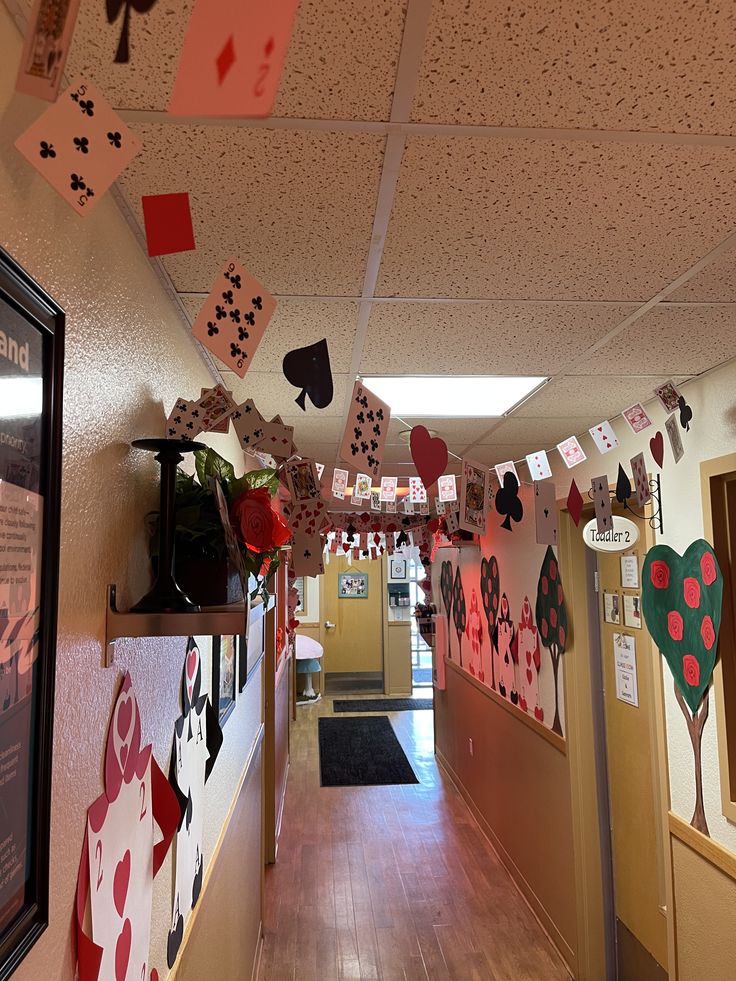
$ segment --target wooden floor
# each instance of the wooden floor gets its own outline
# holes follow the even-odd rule
[[[328,981],[339,978],[420,981],[553,981],[570,978],[562,961],[523,901],[453,785],[434,762],[432,711],[392,713],[390,719],[421,783],[416,785],[382,787],[320,788],[316,717],[332,714],[330,698],[313,705],[300,706],[292,732],[291,763],[277,864],[266,871],[265,939],[260,974],[261,981]]]

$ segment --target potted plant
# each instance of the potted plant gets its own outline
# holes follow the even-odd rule
[[[260,594],[267,601],[271,581],[291,534],[282,516],[271,503],[280,485],[274,468],[263,468],[236,478],[233,466],[213,449],[194,452],[195,474],[178,469],[176,485],[175,575],[179,584],[192,600],[202,606],[215,606],[241,601],[243,596],[238,573],[228,558],[224,529],[211,484],[211,477],[220,482],[228,508],[229,518],[249,580],[251,600]],[[149,551],[154,568],[159,554],[159,511],[153,511],[146,518],[149,534]]]

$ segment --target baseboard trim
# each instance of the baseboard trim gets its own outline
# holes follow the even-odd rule
[[[556,926],[534,891],[502,844],[452,767],[439,749],[435,748],[436,759],[458,792],[463,797],[479,827],[509,875],[514,885],[524,900],[545,934],[556,949],[571,977],[575,977],[577,957]]]

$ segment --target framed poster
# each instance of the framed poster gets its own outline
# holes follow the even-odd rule
[[[394,581],[405,581],[407,578],[407,560],[405,556],[401,555],[394,555],[389,558],[389,580]]]
[[[363,599],[368,598],[368,574],[363,572],[348,572],[339,574],[338,587],[338,598],[359,598]]]
[[[9,978],[48,924],[49,838],[58,576],[64,313],[4,250],[0,249],[0,774],[0,827],[0,979]]]
[[[235,706],[236,688],[236,636],[213,636],[212,655],[212,686],[211,701],[218,714],[219,722],[222,727]]]
[[[625,626],[641,629],[642,624],[641,611],[641,598],[640,594],[630,595],[625,593],[623,598],[624,608],[624,622]]]
[[[620,598],[617,592],[603,592],[604,603],[604,621],[611,624],[620,625],[621,619]]]

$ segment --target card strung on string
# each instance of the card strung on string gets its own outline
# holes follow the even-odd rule
[[[355,480],[355,494],[358,498],[361,501],[370,499],[372,486],[370,477],[368,474],[358,473]]]
[[[372,491],[370,498],[370,507],[371,511],[376,512],[381,512],[381,506],[380,491]]]
[[[609,421],[604,421],[588,430],[597,448],[601,454],[607,453],[619,447],[619,441]]]
[[[409,490],[408,499],[413,504],[424,504],[427,500],[427,494],[425,486],[420,477],[416,476],[409,477]]]
[[[462,462],[461,488],[460,493],[459,528],[468,532],[478,534],[484,534],[487,526],[487,513],[489,505],[489,471],[481,464],[465,458]]]
[[[299,0],[281,0],[277,3],[265,4],[256,0],[196,0],[189,22],[168,112],[172,115],[239,117],[264,117],[270,115],[275,98]]]
[[[280,416],[276,416],[269,422],[264,422],[261,427],[262,435],[255,442],[255,446],[260,450],[268,453],[276,459],[287,459],[297,451],[293,441],[294,427],[288,426],[283,423]]]
[[[672,451],[675,463],[678,463],[684,454],[684,450],[678,426],[678,421],[676,416],[670,415],[665,422],[665,426]]]
[[[397,513],[397,503],[394,499],[394,501],[385,502],[385,507],[386,513]]]
[[[429,510],[429,504],[426,500],[419,504],[418,511],[419,514],[425,516],[429,515],[430,511]]]
[[[81,0],[69,0],[54,5],[47,0],[35,0],[26,31],[16,83],[16,90],[52,102],[56,100],[72,38],[79,7]]]
[[[536,540],[538,544],[553,545],[558,545],[558,529],[555,485],[552,483],[534,482],[535,512]]]
[[[179,799],[153,757],[151,745],[142,746],[142,723],[130,676],[126,674],[115,702],[106,742],[104,770],[104,791],[88,809],[76,894],[77,963],[80,981],[120,978],[157,978],[149,962],[153,883],[171,844],[182,814]]]
[[[165,434],[167,439],[179,439],[194,440],[202,431],[202,413],[199,400],[192,400],[178,399],[171,411],[166,421]]]
[[[16,141],[16,148],[78,214],[87,214],[103,196],[141,148],[141,142],[110,106],[96,87],[79,77]]]
[[[647,504],[651,499],[651,494],[650,485],[643,451],[631,459],[631,464],[634,481],[634,487],[638,505],[643,506]]]
[[[655,394],[664,408],[666,412],[671,413],[677,410],[679,405],[680,394],[671,380],[653,390]]]
[[[641,403],[636,403],[623,411],[623,416],[629,426],[635,434],[640,432],[652,425],[651,420]]]
[[[514,461],[509,461],[499,464],[494,467],[494,470],[500,486],[503,487],[504,475],[509,472],[513,473],[518,485],[520,482]]]
[[[305,399],[308,397],[316,409],[323,409],[331,404],[333,397],[333,384],[327,340],[323,339],[313,344],[293,350],[283,358],[283,373],[291,385],[302,390],[295,400],[301,410],[306,411]]]
[[[331,487],[333,499],[344,500],[347,489],[348,475],[348,471],[343,469],[335,468],[333,472],[332,487]]]
[[[315,464],[317,471],[318,478],[321,482],[325,469],[325,465],[316,461]]]
[[[389,477],[385,476],[381,478],[380,491],[380,500],[383,502],[394,502],[396,498],[398,479],[397,477]]]
[[[456,478],[454,474],[443,474],[438,481],[438,495],[441,502],[445,503],[457,501],[457,497]]]
[[[552,473],[547,454],[545,450],[541,450],[526,456],[527,465],[531,476],[534,481],[544,480],[550,477]]]
[[[447,510],[447,506],[445,502],[441,501],[440,497],[438,496],[434,498],[435,513],[439,516],[444,516]]]
[[[409,515],[414,514],[415,509],[414,505],[407,495],[403,502],[403,510],[404,514]]]
[[[521,522],[524,512],[523,503],[519,496],[519,483],[518,479],[513,471],[507,470],[504,474],[502,487],[496,492],[495,505],[496,511],[505,518],[500,527],[508,531],[513,531],[512,522],[517,523]]]
[[[572,436],[557,445],[557,450],[568,468],[570,469],[585,461],[587,458],[576,436]]]
[[[196,248],[188,192],[141,196],[141,200],[147,244],[148,256],[156,256],[194,250]]]
[[[591,498],[594,504],[597,526],[597,530],[602,534],[610,531],[613,525],[612,506],[608,483],[608,479],[606,475],[592,479],[591,485]]]
[[[218,717],[202,684],[202,666],[199,648],[194,638],[189,637],[186,645],[181,687],[182,715],[175,721],[169,780],[180,801],[182,812],[175,840],[175,872],[172,919],[167,945],[167,961],[169,968],[173,967],[182,941],[184,929],[201,893],[204,866],[203,855],[203,841],[205,798],[205,784],[211,773],[223,742],[223,736]]]
[[[244,377],[276,307],[276,301],[258,281],[250,275],[237,258],[231,258],[226,263],[203,304],[192,326],[192,333],[195,338],[240,378]]]
[[[379,477],[382,465],[383,449],[387,438],[391,412],[390,407],[371,392],[358,380],[354,385],[339,455],[341,460],[356,467],[362,468],[373,477]]]
[[[445,517],[445,521],[448,535],[454,534],[460,530],[459,516],[459,512],[449,511]]]
[[[203,432],[228,432],[230,416],[239,409],[230,392],[220,383],[211,388],[202,390],[198,404]]]
[[[293,501],[298,502],[320,498],[320,484],[316,466],[313,460],[309,459],[289,461],[286,465],[285,475],[288,489]]]
[[[244,451],[253,452],[258,441],[264,434],[265,421],[252,400],[248,400],[238,406],[232,414],[231,419],[241,447]]]
[[[584,500],[574,478],[573,477],[566,502],[568,510],[576,526],[579,526],[584,506]]]

